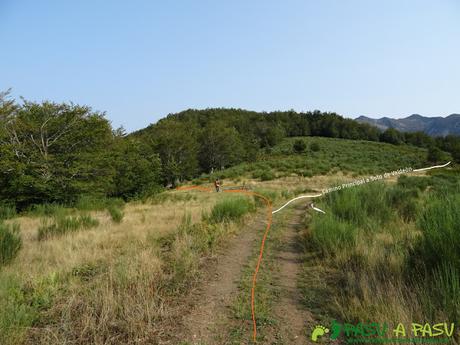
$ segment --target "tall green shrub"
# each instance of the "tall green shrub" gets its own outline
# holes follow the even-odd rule
[[[96,219],[95,219],[88,215],[74,216],[67,216],[61,214],[57,215],[50,221],[47,219],[43,220],[42,224],[38,230],[38,239],[43,240],[54,236],[58,236],[63,235],[70,232],[74,232],[81,229],[88,229],[97,226],[100,222]]]
[[[1,204],[0,202],[0,221],[3,220],[13,218],[16,214],[16,209],[14,205],[8,204]]]
[[[231,198],[220,201],[214,206],[212,210],[208,220],[212,223],[217,223],[225,221],[232,221],[241,219],[246,213],[253,211],[255,207],[252,201],[248,198],[240,197],[242,198]]]
[[[414,250],[414,255],[419,256],[420,260],[423,261],[428,268],[434,268],[438,267],[443,263],[456,267],[460,267],[460,193],[454,194],[432,195],[429,200],[426,208],[419,217],[418,223],[423,232],[423,236],[421,236]]]
[[[107,209],[110,215],[112,220],[116,223],[121,223],[124,217],[124,214],[122,210],[114,205],[109,205]]]
[[[14,224],[8,225],[0,222],[0,266],[7,264],[16,256],[22,245],[22,240],[19,233],[19,224]]]

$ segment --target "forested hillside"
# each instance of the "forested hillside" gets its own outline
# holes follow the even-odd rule
[[[64,103],[60,104],[45,101],[40,103],[25,101],[19,103],[9,97],[8,92],[0,94],[0,198],[3,203],[11,204],[19,210],[26,209],[35,204],[46,203],[73,204],[82,196],[133,198],[152,193],[167,185],[173,185],[206,173],[230,167],[240,163],[257,161],[261,154],[268,152],[286,137],[316,136],[385,142],[397,145],[406,144],[428,148],[431,161],[441,160],[443,150],[451,153],[456,160],[460,160],[460,141],[459,137],[432,138],[422,133],[402,133],[392,129],[381,132],[371,125],[357,123],[333,113],[323,113],[319,111],[300,113],[293,111],[262,113],[237,109],[219,109],[189,110],[176,114],[172,114],[140,131],[127,135],[123,129],[113,129],[103,113],[93,111],[90,107]]]

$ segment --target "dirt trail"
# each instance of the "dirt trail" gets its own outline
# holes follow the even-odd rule
[[[178,335],[181,341],[187,341],[183,344],[204,345],[222,345],[223,338],[228,332],[228,327],[232,323],[230,306],[239,292],[238,285],[244,267],[259,245],[266,221],[265,214],[262,213],[248,223],[237,236],[230,240],[228,244],[217,257],[216,261],[209,265],[204,275],[205,279],[190,298],[190,312],[184,316],[181,325],[182,331]],[[280,271],[275,273],[280,290],[279,299],[275,302],[274,313],[279,325],[279,344],[310,344],[307,332],[313,321],[311,314],[302,307],[301,294],[297,286],[302,267],[302,250],[300,246],[299,232],[302,226],[303,218],[307,211],[303,203],[294,206],[288,221],[281,225],[283,227],[281,241],[276,247],[275,259]]]
[[[228,316],[228,309],[233,298],[238,291],[238,283],[243,267],[247,262],[253,250],[254,246],[258,243],[263,232],[266,220],[265,214],[261,214],[247,224],[237,237],[232,238],[222,254],[217,257],[217,262],[210,267],[206,275],[208,280],[204,281],[194,294],[195,305],[191,313],[185,316],[184,320],[185,332],[184,339],[193,344],[217,345],[216,341],[216,337],[222,334],[221,328],[225,326]]]
[[[307,333],[308,326],[313,322],[312,315],[301,306],[301,294],[297,286],[302,263],[302,251],[300,244],[299,232],[302,226],[302,222],[306,212],[307,212],[303,202],[296,206],[290,221],[285,226],[283,233],[283,237],[276,258],[280,267],[279,279],[281,290],[280,298],[275,307],[275,312],[280,324],[280,330],[282,338],[287,344],[306,344],[310,343]]]

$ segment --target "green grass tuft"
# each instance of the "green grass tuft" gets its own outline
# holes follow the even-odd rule
[[[99,225],[99,221],[93,218],[89,215],[71,216],[59,215],[55,215],[51,220],[47,219],[43,220],[41,225],[38,230],[38,239],[43,240],[47,239],[51,237],[64,235],[64,234],[77,231],[81,229],[88,229]]]
[[[246,214],[254,210],[255,208],[254,204],[250,198],[244,197],[240,197],[236,198],[229,198],[218,202],[213,208],[207,220],[211,223],[218,223],[226,221],[235,221],[239,220]]]
[[[110,215],[112,220],[116,223],[121,223],[124,217],[124,212],[119,208],[113,205],[110,205],[107,209]]]
[[[0,221],[3,220],[10,219],[16,216],[16,209],[14,205],[6,204],[0,204]]]
[[[54,216],[60,214],[67,214],[71,211],[63,205],[54,203],[50,203],[52,204],[41,204],[33,205],[29,210],[27,213],[29,216],[36,217],[49,217]]]
[[[418,220],[419,227],[423,230],[423,235],[417,243],[413,254],[419,256],[419,260],[422,261],[431,268],[435,268],[443,264],[447,264],[457,268],[460,267],[460,238],[459,234],[460,218],[460,194],[452,194],[448,195],[431,195],[425,210],[420,216]]]
[[[22,245],[22,240],[19,233],[19,224],[4,224],[0,222],[0,266],[5,265],[11,262],[16,256],[20,249]]]

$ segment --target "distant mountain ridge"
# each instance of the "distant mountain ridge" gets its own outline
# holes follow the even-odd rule
[[[396,119],[385,117],[378,119],[374,119],[364,116],[360,116],[355,119],[357,122],[370,124],[382,130],[386,130],[388,128],[393,128],[405,132],[413,132],[420,131],[432,136],[438,136],[455,135],[460,136],[460,114],[452,114],[446,117],[425,117],[418,114],[414,114],[406,118]]]

